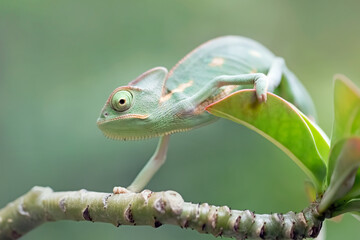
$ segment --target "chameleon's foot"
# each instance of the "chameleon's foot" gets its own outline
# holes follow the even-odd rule
[[[269,80],[267,76],[265,75],[263,75],[255,80],[255,84],[254,84],[256,92],[256,96],[257,96],[259,102],[266,102],[267,98],[267,89]]]
[[[114,187],[113,189],[113,193],[116,194],[123,194],[130,193],[133,192],[127,189],[128,188],[120,187]]]

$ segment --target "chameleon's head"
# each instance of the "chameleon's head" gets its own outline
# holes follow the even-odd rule
[[[159,134],[155,132],[153,125],[154,123],[151,114],[158,108],[164,85],[168,70],[162,67],[157,67],[145,72],[126,86],[116,88],[110,95],[103,108],[97,121],[98,126],[103,133],[108,137],[114,139],[133,140],[156,136]]]

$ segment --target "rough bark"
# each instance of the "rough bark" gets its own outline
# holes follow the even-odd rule
[[[164,224],[178,225],[183,228],[192,228],[201,233],[209,233],[215,236],[233,237],[237,239],[301,239],[309,237],[316,237],[320,231],[324,218],[318,212],[316,203],[312,204],[307,208],[298,213],[290,212],[283,214],[276,213],[272,214],[256,214],[248,210],[243,211],[233,210],[226,206],[219,207],[206,204],[195,204],[184,201],[180,194],[174,191],[156,192],[145,190],[139,193],[131,193],[115,194],[92,192],[86,190],[63,192],[53,192],[51,188],[35,187],[27,193],[0,210],[0,239],[16,239],[20,237],[45,222],[50,221],[67,220],[101,222],[110,223],[116,226],[125,225],[147,225],[157,228]]]

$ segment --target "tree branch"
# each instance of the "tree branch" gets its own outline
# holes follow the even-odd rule
[[[289,212],[285,214],[255,214],[249,210],[243,211],[231,210],[226,206],[219,207],[210,205],[206,203],[200,205],[184,202],[180,194],[173,191],[159,192],[152,192],[146,189],[140,193],[133,193],[115,194],[92,192],[86,190],[63,192],[55,192],[50,188],[34,187],[27,193],[0,210],[0,239],[16,239],[20,237],[43,223],[49,221],[67,220],[101,222],[110,223],[116,226],[125,225],[148,225],[156,228],[164,224],[178,225],[183,228],[190,228],[195,229],[201,233],[210,233],[216,236],[234,237],[238,239],[250,238],[255,239],[301,239],[309,237],[316,237],[320,231],[324,217],[317,212],[317,203],[313,204],[299,213]]]

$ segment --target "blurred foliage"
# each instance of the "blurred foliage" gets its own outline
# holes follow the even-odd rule
[[[125,84],[149,68],[160,65],[170,68],[188,52],[201,43],[214,37],[227,34],[243,35],[258,40],[278,55],[284,57],[289,67],[306,86],[313,98],[319,114],[319,125],[330,135],[332,123],[332,75],[341,71],[352,79],[360,79],[360,73],[357,66],[360,61],[360,30],[356,27],[360,19],[358,1],[280,1],[241,1],[237,0],[219,1],[212,0],[144,1],[68,1],[21,0],[15,1],[0,0],[0,176],[1,206],[21,195],[35,185],[50,186],[58,191],[85,188],[97,191],[110,191],[114,185],[127,186],[155,150],[156,140],[136,142],[120,142],[106,139],[96,127],[95,121],[108,95],[115,87]],[[150,183],[149,188],[153,190],[173,189],[181,193],[187,201],[226,205],[238,209],[252,209],[258,213],[300,210],[308,204],[303,190],[303,181],[306,177],[296,165],[289,161],[287,156],[265,139],[250,130],[229,121],[222,120],[194,131],[174,135],[170,141],[168,161]],[[148,227],[122,227],[118,229],[106,224],[64,222],[45,224],[22,239],[114,239],[123,238],[144,239],[213,239],[208,236],[170,226],[164,226],[155,230]],[[360,233],[359,222],[346,216],[342,224],[328,223],[328,239],[355,239]]]

